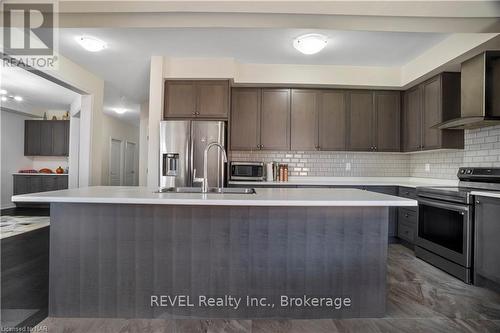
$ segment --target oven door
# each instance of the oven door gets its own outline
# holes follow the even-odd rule
[[[423,199],[419,198],[419,205],[418,228],[417,232],[416,245],[467,268],[471,267],[472,261],[472,208],[471,206],[428,199]]]

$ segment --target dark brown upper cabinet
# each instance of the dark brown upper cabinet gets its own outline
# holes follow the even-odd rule
[[[260,149],[260,116],[261,94],[261,89],[257,88],[233,88],[232,91],[231,101],[232,105],[231,110],[230,125],[231,141],[230,145],[232,150],[256,150]]]
[[[291,150],[345,150],[346,146],[346,95],[345,91],[333,90],[292,89],[291,102]]]
[[[25,120],[25,131],[24,154],[26,156],[68,156],[69,150],[69,120]]]
[[[319,94],[319,111],[318,115],[319,141],[318,149],[327,151],[344,150],[346,149],[346,141],[347,133],[346,129],[347,119],[346,96],[346,92],[334,90],[322,90]]]
[[[318,110],[319,94],[317,90],[299,89],[292,89],[291,96],[291,150],[312,150],[319,149],[318,136]]]
[[[290,150],[290,89],[277,89],[267,88],[262,90],[261,101],[260,134],[261,140],[260,149],[265,150]]]
[[[357,151],[400,151],[400,96],[398,91],[352,91],[348,93],[348,105],[349,131],[348,150]]]
[[[403,98],[403,141],[404,151],[413,151],[439,149],[463,149],[464,143],[464,134],[463,130],[441,130],[435,127],[437,125],[445,121],[460,117],[460,73],[451,73],[445,72],[434,77],[417,86],[405,91]]]
[[[230,132],[230,145],[232,150],[290,150],[290,89],[254,88],[232,88],[232,94]]]
[[[401,148],[400,139],[400,91],[376,91],[374,96],[375,106],[375,145],[374,147],[376,151],[393,152],[399,152]]]
[[[373,92],[369,91],[352,91],[348,93],[349,136],[348,145],[348,150],[357,151],[367,151],[374,150],[373,136],[374,130],[374,117]]]
[[[193,118],[193,117],[222,119],[227,118],[229,107],[229,82],[226,80],[182,80],[174,81],[165,81],[164,106],[164,118]]]

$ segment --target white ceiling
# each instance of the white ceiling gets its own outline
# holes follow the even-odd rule
[[[201,29],[179,28],[115,28],[109,29],[85,28],[60,28],[60,53],[103,78],[106,82],[105,97],[105,108],[112,107],[120,102],[120,97],[125,95],[128,105],[136,105],[148,99],[149,81],[149,64],[151,55],[163,55],[177,57],[229,57],[241,62],[252,63],[375,66],[390,67],[405,64],[449,36],[449,34],[431,33],[377,32],[291,29],[243,29],[205,28]],[[292,40],[299,35],[312,32],[322,33],[329,37],[329,43],[326,49],[316,55],[305,56],[299,53],[292,47]],[[90,35],[101,39],[108,43],[108,49],[98,53],[91,53],[84,50],[75,42],[75,36]],[[127,117],[139,119],[138,111],[134,113],[127,113]]]
[[[69,111],[70,104],[78,97],[78,94],[72,91],[35,74],[20,68],[2,67],[1,74],[0,85],[1,89],[6,89],[9,95],[20,95],[24,100],[20,102],[9,100],[1,103],[2,106],[11,109],[22,112],[42,115],[44,111],[51,110],[60,110]]]

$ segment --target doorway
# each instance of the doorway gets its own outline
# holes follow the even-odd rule
[[[135,160],[136,162],[136,143],[129,141],[125,141],[125,156],[124,161],[125,159],[124,168],[124,186],[136,186],[135,180],[137,171],[135,169],[136,165]]]
[[[123,172],[122,174],[123,166],[123,158],[122,147],[123,141],[118,139],[111,138],[110,145],[110,150],[109,173],[109,184],[112,186],[121,186],[123,182]]]

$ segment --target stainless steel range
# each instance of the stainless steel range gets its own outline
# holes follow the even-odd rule
[[[474,234],[474,199],[470,192],[479,189],[483,190],[500,191],[500,168],[460,168],[457,175],[460,181],[458,187],[417,187],[417,192],[419,204],[419,213],[415,252],[416,256],[453,275],[467,283],[472,283]]]

